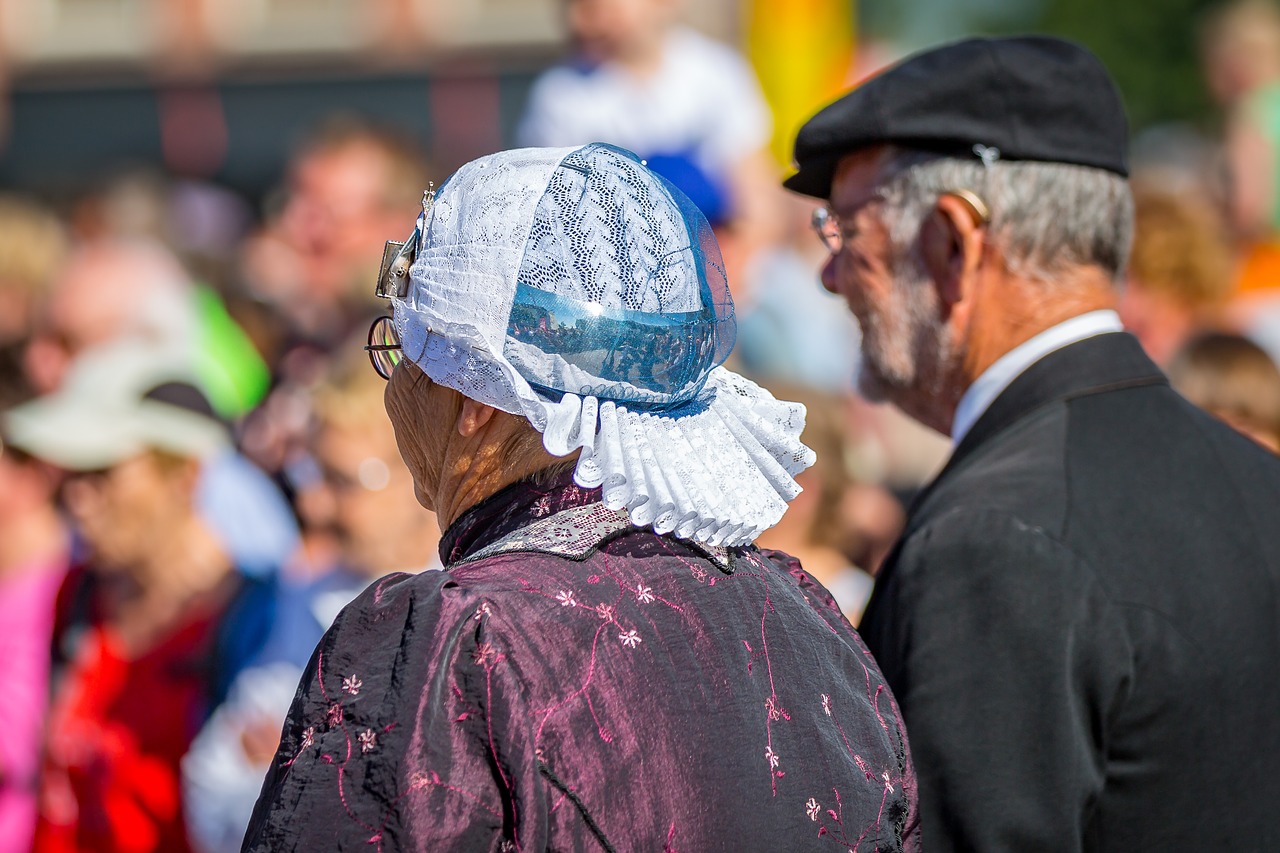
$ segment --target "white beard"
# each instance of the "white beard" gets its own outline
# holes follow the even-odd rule
[[[857,387],[862,396],[872,402],[899,402],[906,396],[919,397],[939,394],[955,356],[953,335],[942,319],[940,298],[922,267],[913,257],[901,260],[891,296],[882,310],[869,308],[859,321],[862,328],[862,356],[856,378]]]

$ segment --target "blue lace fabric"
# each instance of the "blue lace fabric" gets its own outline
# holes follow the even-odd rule
[[[561,162],[536,209],[518,279],[504,353],[533,387],[555,402],[566,392],[632,405],[633,409],[668,410],[693,400],[701,391],[711,370],[725,361],[735,342],[735,318],[721,257],[711,226],[696,205],[659,175],[646,169],[634,153],[597,143],[574,151]],[[651,211],[651,215],[613,222],[601,219],[602,211]],[[607,208],[569,201],[613,196],[617,204]],[[560,368],[548,376],[547,357]],[[577,292],[586,299],[570,297],[565,291]]]

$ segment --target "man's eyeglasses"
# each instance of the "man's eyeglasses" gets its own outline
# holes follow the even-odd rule
[[[829,207],[819,207],[814,210],[811,217],[811,225],[823,245],[833,254],[839,253],[843,248],[845,237],[845,230],[841,223],[841,219]],[[961,198],[973,212],[977,225],[984,226],[990,223],[991,216],[989,208],[983,199],[972,191],[963,189],[949,191],[943,194]]]
[[[811,218],[811,225],[823,245],[833,254],[839,253],[843,246],[843,234],[838,217],[828,207],[819,207],[813,210]]]
[[[393,316],[382,316],[374,320],[369,331],[368,342],[365,347],[375,371],[385,380],[390,380],[393,371],[403,357],[402,347],[395,326]]]
[[[837,214],[828,207],[821,207],[814,210],[811,219],[811,224],[821,242],[833,254],[837,254],[842,250],[854,219],[862,208],[885,200],[885,188],[878,188],[865,200],[842,215]]]

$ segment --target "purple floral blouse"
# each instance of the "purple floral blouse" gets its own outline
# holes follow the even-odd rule
[[[780,850],[888,851],[919,850],[915,779],[898,709],[872,657],[825,591],[785,555],[748,548],[721,552],[628,526],[600,503],[599,491],[579,489],[567,476],[549,488],[517,483],[471,509],[448,530],[440,547],[446,571],[385,577],[346,608],[321,642],[302,680],[245,840],[245,850],[681,851]]]

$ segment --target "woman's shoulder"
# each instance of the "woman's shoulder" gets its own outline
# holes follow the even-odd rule
[[[430,570],[415,574],[403,573],[390,574],[372,583],[341,610],[329,632],[332,637],[359,638],[376,643],[388,638],[406,633],[440,636],[454,632],[457,626],[476,620],[491,610],[494,603],[511,598],[523,588],[527,588],[541,561],[521,561],[518,555],[504,555],[469,564],[460,570]],[[515,571],[511,562],[521,563],[524,571]]]

